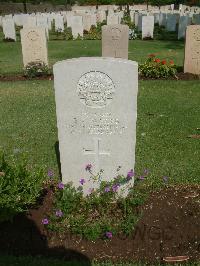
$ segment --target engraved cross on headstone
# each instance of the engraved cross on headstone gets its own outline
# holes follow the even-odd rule
[[[93,139],[94,143],[94,149],[84,149],[86,148],[82,149],[85,151],[83,151],[84,155],[95,155],[95,167],[97,174],[100,170],[100,156],[109,156],[110,154],[110,152],[108,151],[101,151],[100,148],[100,143],[101,139],[99,138],[95,138]]]

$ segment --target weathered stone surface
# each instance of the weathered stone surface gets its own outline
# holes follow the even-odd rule
[[[64,32],[64,20],[63,16],[62,16],[58,14],[58,15],[55,16],[55,31],[60,32]]]
[[[167,31],[173,32],[177,30],[176,29],[177,18],[176,14],[168,14],[167,17],[166,27]]]
[[[186,34],[185,54],[184,67],[184,72],[187,73],[191,73],[200,75],[200,25],[192,25],[187,27]]]
[[[90,30],[92,25],[95,26],[96,26],[96,15],[84,15],[83,18],[83,26],[84,30],[90,31],[88,30]]]
[[[36,21],[37,26],[45,29],[46,35],[49,40],[49,33],[48,24],[48,20],[46,16],[38,15],[40,16],[35,17],[37,18]]]
[[[56,103],[57,122],[60,154],[62,175],[62,179],[64,183],[72,181],[75,187],[80,187],[80,178],[84,178],[86,182],[83,186],[84,193],[87,194],[90,189],[96,186],[91,179],[88,178],[92,175],[85,171],[85,165],[92,164],[92,172],[96,175],[102,169],[105,171],[101,174],[102,180],[108,181],[115,177],[120,166],[119,174],[124,174],[125,176],[130,169],[134,169],[135,155],[136,131],[137,107],[138,75],[138,63],[122,59],[110,58],[89,58],[83,58],[67,60],[59,62],[54,65],[54,80]]]
[[[179,20],[178,35],[178,39],[180,39],[185,38],[186,28],[187,26],[191,24],[191,19],[190,17],[186,15],[187,16],[181,16]]]
[[[72,16],[70,21],[71,25],[73,38],[75,39],[80,35],[82,38],[83,36],[83,20],[82,16]]]
[[[23,61],[25,67],[28,63],[35,62],[46,63],[44,64],[48,65],[47,46],[46,33],[44,28],[34,27],[36,28],[25,28],[20,31],[22,48],[23,60]]]
[[[118,14],[114,13],[115,14],[109,15],[107,17],[107,25],[113,25],[120,24],[120,19]]]
[[[107,26],[109,25],[104,25],[102,28],[102,56],[105,57],[116,57],[121,58],[128,59],[128,50],[129,32],[129,27],[126,25],[113,25]]]
[[[152,38],[153,40],[154,24],[154,16],[143,16],[142,19],[142,39],[148,38]]]
[[[11,39],[15,41],[16,41],[16,33],[15,28],[14,21],[13,19],[8,17],[9,18],[3,18],[2,22],[3,28],[4,38],[7,39]]]

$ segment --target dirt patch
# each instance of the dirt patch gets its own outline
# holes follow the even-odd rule
[[[140,75],[139,76],[139,80],[200,80],[200,75],[196,75],[189,73],[185,73],[181,72],[177,74],[176,77],[167,78],[147,78]],[[34,80],[53,80],[54,78],[52,74],[50,75],[42,76],[34,78],[28,78],[22,75],[3,76],[0,76],[0,81],[4,82],[11,81],[17,81]]]
[[[200,75],[190,74],[192,73],[187,73],[179,72],[181,73],[177,73],[175,77],[163,78],[148,78],[141,76],[139,76],[139,80],[200,80]]]
[[[155,261],[162,261],[164,257],[189,256],[189,261],[200,261],[200,186],[179,186],[177,187],[171,187],[152,193],[147,202],[142,208],[142,217],[131,236],[127,237],[123,235],[114,236],[111,240],[106,240],[89,241],[68,232],[58,233],[46,231],[44,225],[41,224],[41,220],[52,211],[52,207],[54,195],[53,189],[45,190],[37,208],[30,209],[27,214],[19,215],[13,219],[13,223],[5,222],[0,224],[0,251],[17,255],[35,255],[60,256],[68,260],[74,258],[79,260],[88,262],[94,259],[100,261],[104,260],[121,261],[146,261],[151,263]]]
[[[0,81],[2,82],[15,81],[19,81],[34,80],[53,80],[53,75],[49,75],[36,77],[31,79],[32,78],[28,78],[22,75],[13,75],[11,76],[0,76]]]

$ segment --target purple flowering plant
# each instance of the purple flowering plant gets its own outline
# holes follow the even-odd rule
[[[118,167],[114,177],[102,180],[103,170],[101,170],[96,175],[95,168],[91,163],[87,163],[83,169],[90,177],[79,177],[78,182],[81,185],[77,188],[73,187],[73,184],[64,184],[61,182],[57,185],[55,207],[51,219],[50,217],[51,222],[48,228],[54,226],[59,230],[69,230],[73,233],[75,232],[85,238],[91,240],[96,240],[97,238],[112,239],[114,234],[121,232],[129,233],[135,225],[139,217],[138,210],[134,211],[135,206],[137,206],[143,203],[143,199],[141,197],[141,193],[135,193],[135,179],[139,181],[139,177],[135,174],[133,169],[129,169],[123,176],[121,173],[123,167]],[[124,187],[128,189],[129,197],[124,198],[120,195],[121,191]],[[144,170],[141,176],[145,181],[148,171]],[[83,191],[87,192],[87,196],[84,195]],[[57,223],[57,226],[52,224]]]
[[[49,220],[47,218],[43,218],[41,222],[42,222],[43,225],[45,225],[49,224]]]

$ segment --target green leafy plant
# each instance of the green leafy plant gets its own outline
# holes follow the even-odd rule
[[[175,77],[177,72],[177,70],[173,60],[168,60],[168,61],[165,59],[162,60],[158,58],[153,54],[151,54],[145,62],[144,64],[139,65],[139,72],[141,76],[148,78],[164,78]]]
[[[0,163],[0,221],[11,220],[17,214],[26,211],[29,206],[36,203],[37,199],[40,195],[42,190],[42,184],[44,180],[44,174],[42,170],[35,172],[28,171],[25,161],[16,165],[12,164],[12,165],[8,163],[5,159],[4,155],[2,155]]]
[[[45,76],[49,74],[49,69],[47,65],[43,63],[39,62],[32,62],[28,64],[27,64],[25,68],[24,69],[24,76],[29,77],[27,78],[32,78],[36,77]]]
[[[147,191],[141,188],[145,185],[143,181],[147,178],[147,174],[142,178],[134,176],[134,173],[132,169],[124,176],[124,175],[117,174],[115,178],[108,181],[102,181],[102,176],[103,170],[94,175],[92,171],[92,165],[88,164],[85,169],[91,175],[86,179],[80,178],[80,185],[76,190],[70,183],[64,184],[61,182],[57,184],[55,198],[55,203],[52,215],[44,220],[44,226],[47,226],[51,230],[65,231],[68,230],[85,238],[90,240],[94,240],[98,238],[105,238],[110,239],[113,235],[122,233],[128,235],[132,232],[140,216],[140,212],[137,208],[146,201]],[[93,184],[93,188],[89,188],[87,196],[84,196],[83,191],[87,190],[85,187],[89,186]],[[128,191],[127,195],[124,197],[123,191],[124,187]],[[116,170],[119,173],[120,168]],[[134,183],[136,184],[137,188],[135,187]]]
[[[73,40],[72,30],[71,27],[67,27],[65,30],[66,36],[66,40]]]

